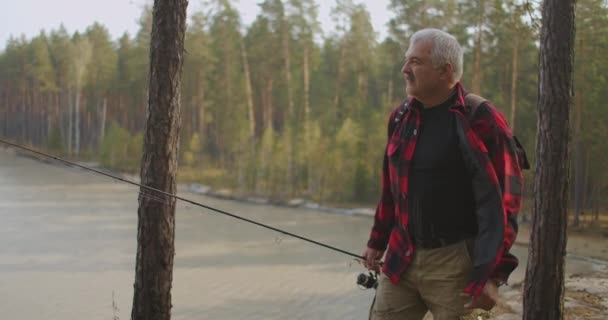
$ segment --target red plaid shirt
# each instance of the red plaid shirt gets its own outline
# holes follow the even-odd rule
[[[474,118],[469,122],[470,106],[465,106],[465,91],[460,83],[456,85],[457,99],[450,109],[457,117],[457,133],[465,162],[472,174],[478,229],[473,257],[474,267],[465,292],[475,296],[479,295],[489,278],[505,281],[518,264],[518,259],[509,252],[517,234],[517,215],[520,209],[523,181],[522,171],[517,154],[513,136],[503,116],[488,101],[481,105],[474,114]],[[399,122],[395,124],[393,132],[388,139],[384,156],[382,182],[382,195],[377,207],[368,247],[383,251],[388,248],[382,270],[394,283],[398,283],[399,279],[410,263],[415,249],[408,230],[409,221],[408,206],[408,181],[409,167],[415,150],[420,121],[421,103],[411,98],[405,111],[401,106],[391,113],[389,121],[395,121],[398,112],[404,113]]]

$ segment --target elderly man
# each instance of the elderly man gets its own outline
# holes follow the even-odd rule
[[[422,319],[429,310],[436,320],[457,319],[475,308],[491,309],[495,304],[498,284],[505,283],[510,273],[517,267],[518,259],[508,252],[515,239],[522,191],[522,170],[516,142],[502,115],[488,102],[477,96],[467,94],[460,81],[463,70],[463,50],[453,35],[434,29],[426,29],[417,32],[412,36],[402,71],[406,78],[409,100],[393,111],[389,119],[389,136],[384,156],[381,199],[377,208],[371,234],[364,254],[366,267],[371,270],[382,270],[371,315],[371,319]],[[384,262],[380,267],[379,261],[386,251]]]

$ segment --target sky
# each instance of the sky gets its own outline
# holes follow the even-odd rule
[[[70,34],[76,31],[83,31],[94,22],[100,22],[108,29],[113,39],[117,39],[126,31],[133,35],[137,32],[138,27],[137,22],[145,3],[153,3],[150,0],[7,0],[0,11],[0,50],[3,50],[10,36],[17,37],[23,35],[28,39],[38,34],[43,29],[47,31],[57,29],[62,22]],[[365,4],[371,16],[374,29],[381,38],[387,35],[386,26],[392,15],[387,8],[389,0],[354,0],[355,3],[361,3]],[[247,25],[253,21],[259,10],[258,4],[262,0],[238,0],[238,6],[243,22]],[[330,17],[330,12],[335,0],[317,0],[319,6],[319,18],[325,33],[330,33],[333,29],[333,24]],[[200,8],[200,0],[189,0],[188,13],[193,12]]]

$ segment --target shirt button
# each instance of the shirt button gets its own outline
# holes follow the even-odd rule
[[[408,250],[405,252],[405,256],[408,257],[411,255],[410,250]]]

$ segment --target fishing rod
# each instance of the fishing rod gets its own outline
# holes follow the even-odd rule
[[[63,159],[38,151],[10,142],[0,139],[0,143],[2,143],[41,156],[55,160],[61,163],[76,167],[126,183],[173,198],[187,203],[213,211],[233,218],[253,224],[273,231],[305,241],[355,258],[359,259],[366,260],[364,257],[311,239],[292,233],[249,219],[215,208],[203,204],[189,199],[185,198],[160,190],[131,181],[102,171],[98,170]]]

